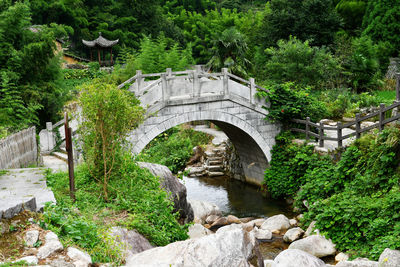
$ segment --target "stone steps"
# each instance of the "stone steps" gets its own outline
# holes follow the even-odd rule
[[[208,161],[208,166],[219,165],[221,165],[223,163],[222,160],[216,160],[214,161]]]
[[[221,165],[215,165],[213,166],[206,166],[206,168],[207,168],[209,172],[214,172],[223,171],[224,167]]]
[[[208,175],[210,177],[224,176],[224,173],[222,172],[209,172]]]
[[[60,152],[52,152],[52,155],[66,162],[68,162],[68,155],[66,153]]]

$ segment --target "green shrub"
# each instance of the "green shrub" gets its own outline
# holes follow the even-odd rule
[[[335,57],[324,48],[312,47],[308,41],[303,42],[295,38],[291,37],[289,41],[281,40],[277,42],[278,48],[273,47],[266,49],[267,59],[264,66],[259,74],[262,74],[263,79],[267,78],[278,83],[291,82],[318,89],[332,88],[336,86],[337,78],[340,72],[340,67]]]
[[[292,83],[287,83],[283,84],[273,84],[265,87],[269,90],[269,92],[259,91],[259,96],[266,98],[266,101],[270,103],[270,107],[265,107],[269,112],[266,118],[271,121],[278,121],[284,124],[290,124],[291,119],[305,119],[305,117],[310,117],[312,121],[317,121],[328,115],[326,105],[322,102],[318,100],[310,94],[310,88],[296,85]]]
[[[192,150],[195,146],[207,144],[210,140],[210,136],[204,133],[195,131],[193,129],[180,127],[174,127],[159,135],[151,142],[147,146],[138,156],[138,160],[166,165],[173,173],[177,173],[185,168],[186,164],[192,155]]]
[[[307,171],[316,167],[320,158],[317,154],[313,153],[314,146],[292,144],[291,141],[292,138],[286,131],[276,137],[276,144],[272,150],[272,159],[270,163],[270,167],[265,171],[264,183],[267,185],[267,190],[273,198],[280,198],[293,197],[302,185],[306,183],[306,180],[304,176]]]

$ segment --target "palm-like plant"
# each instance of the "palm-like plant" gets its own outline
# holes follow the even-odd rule
[[[236,28],[232,27],[225,30],[211,42],[213,43],[212,52],[213,56],[207,64],[207,65],[213,69],[218,70],[225,67],[232,73],[243,76],[247,76],[247,69],[250,65],[250,61],[246,59],[246,55],[248,47],[245,38]]]

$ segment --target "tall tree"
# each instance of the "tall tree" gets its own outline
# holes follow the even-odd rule
[[[376,42],[383,41],[389,41],[393,47],[392,54],[393,56],[398,54],[400,49],[400,1],[386,0],[375,0],[373,1],[369,1],[363,21],[363,29],[364,27],[363,35],[366,35],[372,38],[372,40]]]
[[[300,0],[296,1],[290,0],[270,0],[270,12],[266,12],[262,28],[261,36],[264,47],[274,46],[278,40],[283,39],[287,40],[292,35],[303,41],[310,40],[310,44],[319,46],[333,44],[334,36],[340,25],[340,18],[335,9],[332,0]]]

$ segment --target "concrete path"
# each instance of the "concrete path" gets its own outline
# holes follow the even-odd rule
[[[206,125],[198,125],[193,128],[196,131],[203,132],[208,134],[214,136],[214,138],[212,141],[213,144],[217,146],[218,146],[229,139],[228,138],[224,132],[211,128],[210,128]]]
[[[45,172],[48,167],[54,171],[67,171],[67,165],[64,161],[52,156],[43,156],[44,167],[40,168],[35,168],[13,169],[6,170],[6,174],[0,175],[0,218],[11,218],[23,210],[26,209],[34,211],[41,211],[43,208],[46,202],[56,202],[53,192],[46,186]]]

